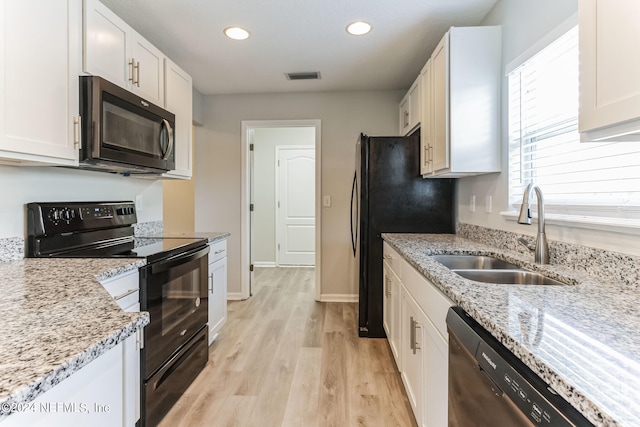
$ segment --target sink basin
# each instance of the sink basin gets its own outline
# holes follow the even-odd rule
[[[486,256],[464,255],[434,255],[430,257],[452,270],[460,269],[469,270],[484,270],[501,269],[515,270],[520,269],[520,267],[500,259]]]
[[[451,270],[461,276],[468,279],[480,282],[504,284],[531,285],[564,285],[566,284],[538,273],[520,270]]]

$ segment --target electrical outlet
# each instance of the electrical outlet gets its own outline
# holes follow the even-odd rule
[[[135,207],[137,212],[139,212],[143,211],[143,196],[141,195],[137,195],[135,201]]]
[[[474,195],[473,194],[470,198],[470,203],[469,208],[470,212],[475,212],[476,206],[476,196]]]

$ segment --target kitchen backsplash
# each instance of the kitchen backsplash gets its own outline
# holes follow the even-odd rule
[[[0,238],[0,262],[8,262],[24,258],[24,238],[20,237],[14,237],[12,238]]]
[[[151,222],[138,223],[134,224],[134,232],[136,236],[144,236],[146,235],[151,236],[155,236],[162,235],[164,230],[163,221],[149,221]]]
[[[640,289],[640,257],[633,256],[559,241],[549,240],[550,264],[563,266],[580,271],[600,281],[607,282],[617,282],[634,289]],[[524,246],[517,241],[520,236],[532,242],[535,237],[463,223],[457,223],[457,234],[468,239],[489,245],[515,251],[533,256]]]

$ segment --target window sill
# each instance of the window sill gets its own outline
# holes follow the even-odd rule
[[[551,225],[572,228],[577,228],[604,231],[619,233],[623,234],[640,235],[640,221],[636,220],[611,218],[597,217],[577,216],[546,213],[545,218],[546,224]],[[507,220],[516,222],[518,218],[518,212],[512,211],[503,211],[499,214]],[[532,221],[537,223],[537,216],[534,212]]]

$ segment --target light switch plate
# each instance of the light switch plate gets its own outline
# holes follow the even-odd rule
[[[323,196],[323,207],[331,207],[331,196],[327,195]]]

